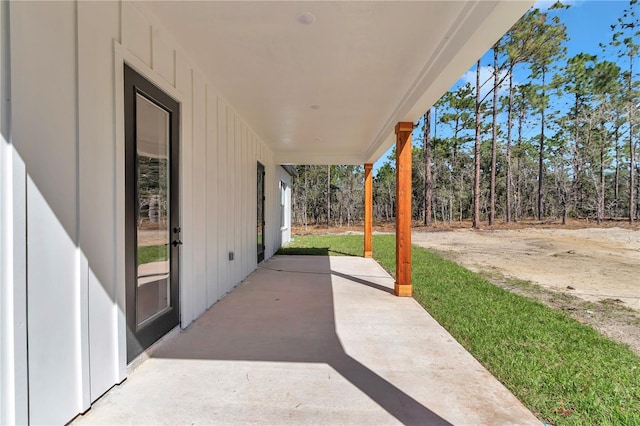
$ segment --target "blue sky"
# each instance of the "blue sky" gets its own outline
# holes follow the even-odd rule
[[[610,26],[617,22],[618,17],[622,16],[623,10],[629,7],[629,1],[609,0],[576,0],[563,3],[572,5],[569,9],[557,12],[562,21],[567,27],[567,33],[570,39],[565,45],[568,49],[567,56],[573,56],[581,52],[596,54],[601,58],[605,59],[598,43],[608,43],[612,34]],[[456,83],[455,87],[469,81],[475,84],[475,66]],[[535,8],[546,9],[555,1],[545,0],[536,2]],[[391,149],[374,164],[374,172],[387,160],[387,156],[391,151]],[[489,52],[483,57],[482,64],[490,64],[493,60],[493,54]],[[489,76],[492,69],[483,67],[483,74]],[[526,71],[519,76],[514,74],[516,78],[526,79]],[[605,57],[609,60],[616,61],[616,57]]]

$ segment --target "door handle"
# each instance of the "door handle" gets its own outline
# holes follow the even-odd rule
[[[176,240],[172,242],[172,244],[174,247],[178,247],[178,246],[183,244],[184,243],[180,240]]]

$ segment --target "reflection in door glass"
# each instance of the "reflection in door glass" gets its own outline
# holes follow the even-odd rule
[[[137,193],[137,281],[136,308],[137,325],[140,326],[164,311],[170,306],[170,270],[169,247],[170,238],[169,213],[169,113],[137,93],[136,100],[136,140],[137,154],[136,159]]]
[[[257,261],[260,262],[264,259],[264,250],[265,246],[264,241],[264,167],[258,163],[257,174]]]

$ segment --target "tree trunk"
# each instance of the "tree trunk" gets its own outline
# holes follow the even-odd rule
[[[330,195],[331,191],[330,192],[331,172],[331,167],[329,164],[327,167],[327,226],[329,229],[330,225],[330,221],[331,205]]]
[[[480,100],[480,70],[481,62],[479,58],[477,62],[476,81],[476,93],[475,116],[475,135],[474,158],[474,179],[473,202],[473,228],[478,230],[480,221],[480,150],[481,138],[480,131],[481,133]]]
[[[460,177],[459,196],[459,222],[462,223],[463,219],[463,207],[464,187],[464,182],[463,175],[464,174],[460,173]]]
[[[615,152],[616,164],[615,169],[614,196],[615,216],[618,217],[619,215],[618,209],[619,207],[619,186],[620,164],[620,156],[619,133],[619,129],[620,128],[616,127],[615,132]]]
[[[636,165],[636,179],[637,177],[636,184],[636,199],[635,218],[638,219],[638,213],[640,210],[640,165]]]
[[[634,195],[635,185],[635,166],[635,146],[633,138],[633,121],[630,119],[629,140],[630,157],[629,172],[629,223],[633,224],[635,217],[634,207],[635,207]]]
[[[494,53],[494,74],[493,97],[492,126],[492,141],[491,164],[490,187],[490,203],[489,222],[489,226],[493,226],[495,219],[496,189],[496,177],[497,143],[497,115],[498,93],[498,77],[497,73],[498,61],[498,51],[496,45],[493,49]]]
[[[572,201],[573,209],[576,210],[578,209],[578,185],[580,169],[579,166],[579,122],[578,118],[579,110],[579,102],[578,93],[575,96],[575,108],[574,131],[573,157],[572,162],[573,169],[572,188]]]
[[[425,177],[424,188],[425,192],[424,197],[424,226],[431,226],[432,196],[432,187],[431,164],[431,111],[430,109],[425,113],[424,148],[424,157]]]
[[[507,129],[506,156],[506,222],[509,223],[511,222],[512,213],[511,208],[512,202],[511,198],[512,188],[511,152],[512,124],[513,84],[513,74],[511,69],[509,79],[509,95],[508,106]]]
[[[307,178],[308,180],[307,173],[307,166],[304,166],[304,199],[303,212],[303,216],[305,231],[308,229],[308,217],[307,213],[308,205],[308,191]]]
[[[633,137],[633,132],[635,115],[635,108],[630,102],[629,109],[629,149],[630,153],[629,176],[629,223],[633,224],[635,217],[634,207],[635,207],[634,199],[635,181],[634,177],[635,161],[635,145]],[[630,54],[630,68],[628,89],[630,94],[632,90],[633,68],[633,56]]]
[[[543,181],[544,177],[543,175],[544,149],[545,111],[546,107],[545,96],[545,77],[546,71],[543,66],[542,73],[542,94],[541,117],[541,131],[539,147],[539,156],[538,179],[538,220],[542,221],[543,215]]]
[[[598,203],[598,214],[597,223],[600,224],[604,218],[605,200],[605,154],[604,143],[600,150],[600,191]]]
[[[517,172],[516,181],[516,204],[515,219],[516,223],[521,217],[521,156],[522,134],[524,117],[521,113],[518,118],[518,135],[517,152],[518,152],[516,160],[517,160],[516,168]]]

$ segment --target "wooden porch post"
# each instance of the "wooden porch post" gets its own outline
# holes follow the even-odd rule
[[[412,297],[411,271],[411,243],[412,191],[411,187],[412,179],[412,143],[411,136],[413,129],[413,122],[399,122],[395,128],[397,145],[396,146],[396,272],[395,295],[402,297]]]
[[[364,258],[372,258],[372,197],[373,199],[372,190],[372,163],[364,164],[365,187],[364,214]]]

